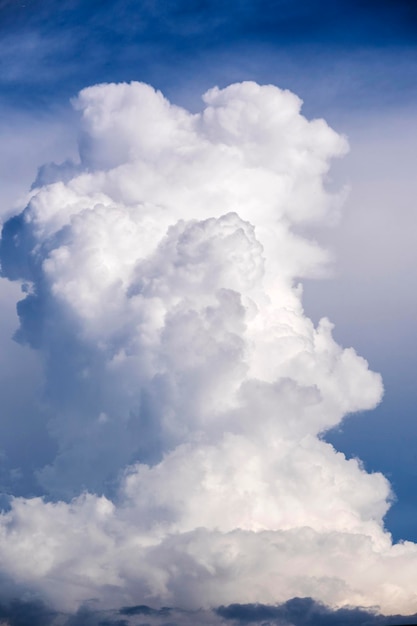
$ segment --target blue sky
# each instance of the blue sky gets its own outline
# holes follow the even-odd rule
[[[416,309],[415,194],[416,131],[417,7],[413,1],[363,0],[313,0],[307,3],[297,0],[222,1],[96,0],[0,0],[0,164],[5,175],[1,192],[3,222],[24,207],[24,198],[43,163],[77,160],[77,116],[69,102],[83,88],[100,83],[141,81],[161,90],[170,101],[194,112],[201,111],[201,94],[215,85],[223,88],[234,82],[253,81],[291,90],[304,101],[302,112],[307,119],[323,117],[337,132],[349,138],[350,154],[334,161],[326,184],[333,189],[351,187],[338,224],[304,228],[332,253],[331,271],[325,280],[304,279],[304,307],[315,324],[324,315],[335,324],[334,337],[344,347],[353,346],[383,378],[386,395],[377,409],[351,414],[323,437],[350,458],[358,457],[368,472],[382,472],[391,482],[395,496],[384,522],[395,540],[417,541],[417,506],[414,495],[417,478],[415,373],[417,366],[415,330]],[[4,304],[1,320],[0,390],[3,398],[2,419],[2,497],[7,509],[9,496],[44,496],[52,501],[62,498],[51,469],[55,459],[76,435],[68,428],[64,444],[53,435],[63,426],[52,412],[59,410],[59,395],[85,393],[84,411],[96,409],[93,393],[68,378],[76,361],[98,368],[92,348],[72,345],[75,335],[63,333],[58,348],[50,347],[38,358],[35,351],[11,339],[19,323],[14,309],[20,296],[19,286],[3,279],[1,294]],[[36,325],[44,313],[29,306],[21,313],[28,333],[35,334],[60,332],[46,301],[46,326]],[[56,349],[70,354],[68,362],[54,373]],[[109,451],[103,439],[95,461],[98,467]],[[3,253],[3,271],[7,276],[8,253]],[[151,449],[159,435],[151,432],[148,444]],[[111,495],[114,484],[106,483],[104,492]],[[70,165],[58,170],[71,177]],[[71,415],[72,399],[64,400]],[[115,452],[114,468],[122,467]],[[240,623],[251,623],[242,612]],[[309,623],[304,616],[299,623]]]
[[[342,106],[347,99],[349,109],[402,103],[414,91],[413,68],[415,63],[416,9],[412,2],[341,1],[337,3],[321,0],[305,3],[289,1],[251,2],[233,1],[226,4],[219,2],[91,2],[53,1],[39,2],[29,0],[25,2],[3,2],[1,7],[2,51],[2,100],[15,102],[18,107],[51,106],[51,102],[65,101],[81,88],[93,82],[131,80],[132,74],[163,89],[171,97],[187,98],[215,82],[221,85],[234,80],[249,79],[284,82],[289,87],[310,94],[306,107],[314,106],[315,95],[320,106]]]

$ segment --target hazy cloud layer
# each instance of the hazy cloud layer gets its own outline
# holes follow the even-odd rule
[[[379,607],[384,613],[416,612],[417,545],[409,543],[393,545],[382,523],[390,500],[390,487],[383,475],[366,473],[358,460],[348,460],[319,436],[349,413],[375,407],[382,395],[382,381],[352,349],[343,349],[333,340],[331,323],[324,318],[316,328],[303,312],[299,279],[324,274],[328,255],[299,232],[311,223],[333,221],[342,199],[326,192],[325,182],[331,158],[345,154],[348,144],[321,120],[307,121],[300,113],[301,101],[290,92],[249,82],[207,92],[204,111],[196,115],[173,105],[146,84],[99,85],[83,90],[73,104],[81,115],[80,161],[41,168],[25,210],[5,223],[0,250],[3,276],[22,283],[26,296],[18,305],[21,325],[16,337],[36,349],[45,375],[44,419],[58,452],[36,474],[46,498],[15,498],[0,523],[0,562],[13,591],[18,588],[60,610],[73,610],[94,597],[102,609],[126,605],[176,606],[191,610],[243,602],[273,604],[306,595],[333,607],[352,606]]]

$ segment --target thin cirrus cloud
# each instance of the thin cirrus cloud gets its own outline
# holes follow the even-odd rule
[[[16,337],[36,350],[45,380],[42,410],[55,451],[35,473],[43,498],[14,497],[0,519],[0,550],[5,606],[14,596],[38,598],[54,611],[78,611],[92,598],[98,610],[150,605],[147,621],[160,619],[164,605],[188,611],[217,609],[218,619],[246,623],[264,620],[262,609],[252,620],[251,606],[232,609],[233,604],[278,605],[299,597],[337,607],[362,606],[388,614],[414,614],[417,603],[414,586],[417,546],[410,542],[393,544],[382,522],[391,498],[390,483],[379,473],[368,474],[357,459],[348,460],[320,437],[349,413],[374,408],[382,398],[382,380],[353,349],[343,349],[333,340],[331,323],[323,318],[316,328],[303,311],[298,280],[325,273],[328,256],[317,244],[299,233],[307,224],[331,222],[341,200],[323,185],[332,159],[345,155],[348,143],[322,120],[309,121],[300,114],[301,101],[291,92],[248,82],[206,92],[202,113],[189,113],[143,83],[97,85],[83,90],[73,104],[81,117],[80,160],[40,169],[24,211],[5,222],[0,249],[3,276],[22,283],[27,296],[17,305],[21,323]],[[289,617],[272,611],[269,619],[288,623]],[[115,623],[128,623],[128,610]]]

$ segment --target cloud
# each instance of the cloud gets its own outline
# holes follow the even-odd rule
[[[166,607],[156,610],[146,605],[140,605],[124,607],[119,610],[101,611],[88,604],[82,607],[74,614],[57,613],[49,610],[39,601],[14,601],[7,605],[0,605],[0,615],[1,623],[10,626],[46,625],[51,626],[146,626],[192,626],[196,623],[209,626],[219,626],[251,624],[255,626],[404,626],[415,626],[416,615],[406,617],[398,615],[384,616],[359,608],[345,608],[334,610],[309,598],[294,598],[280,605],[240,604],[219,607],[213,610],[188,611]]]
[[[343,608],[336,610],[331,610],[324,605],[315,602],[310,598],[294,598],[281,605],[266,605],[254,604],[230,605],[226,607],[220,607],[215,611],[220,616],[237,624],[291,625],[296,626],[336,626],[340,624],[346,626],[350,624],[357,626],[385,625],[394,624],[414,624],[416,616],[405,617],[397,615],[389,616],[384,616],[373,613],[360,608]]]
[[[30,624],[34,626],[49,626],[56,622],[54,613],[47,608],[41,601],[23,601],[15,600],[7,604],[0,605],[0,623],[4,626],[27,626]]]
[[[3,276],[22,283],[26,295],[19,305],[20,327],[16,337],[37,351],[45,374],[44,413],[58,452],[36,474],[45,498],[15,497],[0,519],[0,562],[8,579],[58,610],[73,611],[95,597],[101,610],[124,606],[174,606],[193,611],[244,602],[270,604],[283,603],[296,596],[309,596],[334,608],[355,605],[380,608],[382,612],[415,612],[416,600],[413,585],[417,547],[410,543],[393,545],[382,523],[391,497],[389,482],[381,474],[367,474],[357,459],[348,460],[320,437],[350,412],[374,408],[382,397],[382,380],[352,348],[344,349],[333,340],[331,323],[323,318],[316,328],[303,312],[299,279],[323,275],[329,257],[300,231],[315,223],[328,222],[339,209],[340,197],[330,194],[324,185],[331,159],[345,154],[348,143],[322,120],[309,121],[300,114],[301,101],[293,93],[246,82],[206,92],[204,111],[194,114],[174,105],[146,84],[97,85],[83,90],[73,104],[80,115],[79,159],[41,169],[24,210],[4,224],[0,252]]]

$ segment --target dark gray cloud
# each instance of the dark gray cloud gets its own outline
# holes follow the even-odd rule
[[[294,598],[282,604],[274,606],[259,604],[234,604],[218,608],[216,612],[220,616],[237,624],[249,624],[267,626],[373,626],[415,625],[417,621],[417,615],[409,616],[385,616],[370,612],[360,608],[342,608],[334,611],[328,607],[309,598]]]
[[[295,598],[279,605],[247,604],[234,604],[227,606],[222,606],[215,610],[186,611],[170,608],[155,609],[146,605],[124,607],[117,611],[97,611],[87,606],[81,608],[77,613],[70,615],[52,611],[39,601],[27,602],[16,600],[6,605],[0,605],[0,619],[9,626],[224,626],[397,626],[417,626],[417,615],[405,616],[397,615],[385,616],[358,608],[346,608],[334,610],[309,598]]]
[[[0,604],[0,617],[1,623],[10,626],[50,626],[56,623],[57,614],[50,610],[40,601],[29,601],[27,602],[17,599],[7,604]]]

